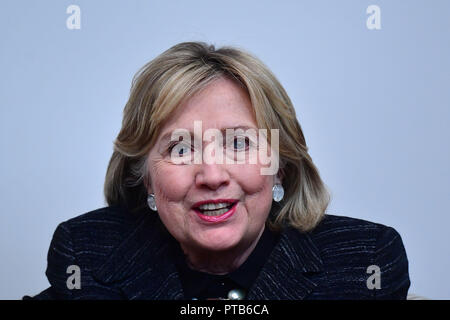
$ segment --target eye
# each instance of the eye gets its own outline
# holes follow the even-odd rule
[[[169,146],[168,150],[170,154],[171,155],[175,155],[179,157],[184,157],[190,154],[191,150],[191,146],[188,145],[184,143],[183,143],[176,142]]]
[[[248,137],[235,137],[233,141],[233,147],[234,149],[239,151],[240,150],[247,150],[249,146],[249,141]]]

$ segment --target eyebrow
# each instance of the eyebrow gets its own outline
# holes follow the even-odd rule
[[[256,128],[251,126],[243,125],[238,125],[240,126],[232,127],[225,127],[220,129],[220,132],[224,135],[226,135],[226,130],[229,129],[237,130],[241,129],[244,131],[246,131],[250,129],[257,130],[259,130]],[[165,144],[171,141],[172,132],[168,132],[162,136],[159,143],[161,144]],[[189,130],[189,133],[192,138],[194,135],[194,134],[193,130]]]

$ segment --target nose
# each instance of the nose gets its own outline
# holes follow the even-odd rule
[[[199,169],[196,175],[195,180],[196,186],[200,188],[207,188],[212,190],[216,190],[223,186],[227,186],[230,182],[230,177],[225,165],[221,164],[208,164],[204,163],[199,165]]]

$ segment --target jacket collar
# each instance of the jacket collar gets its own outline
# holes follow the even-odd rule
[[[184,298],[181,283],[173,260],[171,247],[175,241],[165,228],[156,214],[152,213],[146,213],[138,221],[133,229],[107,259],[94,271],[93,275],[100,283],[113,286],[121,290],[128,299],[175,300]],[[300,300],[306,297],[317,285],[308,278],[308,273],[321,272],[323,264],[318,251],[311,238],[307,233],[301,233],[294,229],[288,227],[280,234],[280,239],[247,295],[247,299],[254,300],[277,300],[281,299]]]

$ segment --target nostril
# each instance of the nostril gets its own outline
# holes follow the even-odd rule
[[[200,187],[203,188],[208,189],[206,190],[216,191],[228,185],[228,183],[226,182],[214,183],[216,182],[205,182],[200,184]]]
[[[229,176],[227,173],[209,172],[201,172],[196,176],[195,181],[198,187],[205,187],[212,190],[216,190],[222,186],[224,186],[228,185],[230,181]]]

